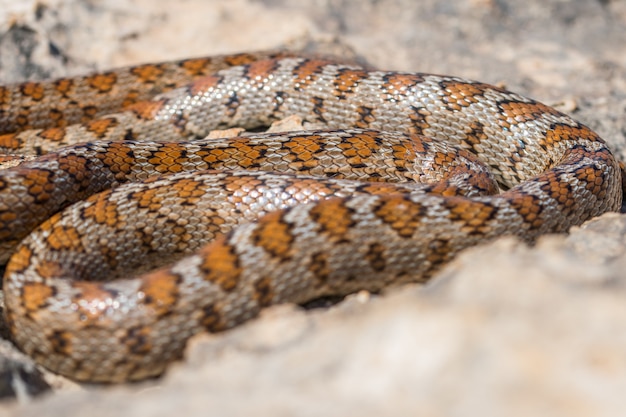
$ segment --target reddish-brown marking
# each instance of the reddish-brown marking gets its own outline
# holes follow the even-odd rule
[[[294,238],[291,232],[291,225],[283,219],[284,212],[280,211],[276,211],[265,215],[258,222],[258,226],[254,231],[251,237],[255,245],[262,248],[274,258],[278,258],[285,261],[291,258],[292,243]]]
[[[562,114],[553,108],[537,102],[530,102],[530,103],[514,101],[510,101],[499,103],[499,105],[503,116],[508,123],[512,124],[529,122],[540,118],[544,115],[550,115],[559,116]]]
[[[194,180],[190,178],[182,178],[177,180],[171,185],[172,189],[176,191],[179,199],[186,205],[196,205],[205,193],[204,187],[204,183],[199,181]]]
[[[207,151],[204,155],[201,153],[203,160],[213,168],[220,168],[226,160],[235,161],[239,167],[246,169],[258,167],[261,164],[264,153],[268,148],[268,145],[255,144],[251,144],[249,138],[230,138],[227,147],[219,148],[215,148]]]
[[[77,291],[73,301],[75,305],[77,313],[81,315],[82,324],[85,326],[98,323],[105,318],[102,313],[113,304],[115,297],[115,293],[106,289],[102,283],[81,281],[75,281],[71,284]]]
[[[202,261],[200,268],[204,275],[204,279],[220,286],[222,290],[229,292],[234,290],[238,285],[242,271],[239,261],[238,255],[234,252],[234,247],[230,246],[223,238],[217,240],[212,244],[205,246],[199,253],[202,257]]]
[[[90,87],[94,89],[100,94],[108,93],[114,88],[117,82],[117,76],[114,72],[105,73],[95,74],[94,75],[85,77],[85,81]]]
[[[184,69],[190,76],[197,76],[201,75],[205,73],[205,69],[211,64],[212,60],[205,58],[199,58],[197,59],[187,59],[180,63],[180,67]]]
[[[4,107],[8,105],[10,103],[12,94],[10,89],[6,87],[2,86],[0,86],[0,107]]]
[[[146,64],[148,65],[143,65],[132,68],[130,72],[134,75],[139,79],[141,83],[148,83],[152,84],[157,82],[164,72],[163,66],[159,65],[154,65]]]
[[[329,199],[321,202],[311,209],[310,214],[313,221],[319,225],[321,232],[328,235],[333,241],[340,242],[347,241],[347,235],[354,224],[354,220],[352,218],[353,210],[345,205],[344,201],[340,199]]]
[[[245,76],[249,79],[257,81],[264,81],[274,72],[278,64],[278,60],[262,60],[254,62],[248,65],[247,70]]]
[[[428,122],[428,118],[432,115],[430,111],[423,107],[419,108],[414,108],[414,106],[408,116],[410,121],[411,121],[411,125],[408,130],[408,133],[413,134],[422,135],[425,129],[427,129],[430,127],[430,123]]]
[[[374,115],[374,110],[372,107],[364,106],[358,106],[356,109],[356,114],[358,115],[358,119],[354,121],[354,126],[360,128],[364,129],[369,127],[369,126],[376,121],[376,117]]]
[[[398,195],[384,198],[378,206],[374,210],[374,214],[383,222],[393,229],[400,236],[404,238],[410,238],[414,236],[415,232],[421,223],[421,219],[425,213],[425,207],[417,203],[408,200],[402,196]]]
[[[123,180],[137,162],[133,156],[132,148],[125,144],[120,142],[111,142],[107,148],[107,152],[99,152],[95,154],[96,158],[100,159],[103,164],[108,167],[111,172],[115,174],[117,179]]]
[[[18,249],[11,257],[9,262],[6,267],[5,273],[7,276],[10,275],[23,273],[31,264],[31,258],[33,254],[31,249],[27,246],[22,245]]]
[[[225,326],[222,319],[222,315],[220,309],[214,304],[210,304],[202,308],[202,315],[200,319],[200,323],[207,331],[212,332],[218,332],[224,330]]]
[[[563,124],[554,124],[550,130],[545,133],[545,138],[538,142],[545,147],[552,147],[559,142],[569,140],[586,140],[594,142],[601,139],[591,130],[584,126],[578,127],[574,127]]]
[[[492,87],[490,86],[478,83],[470,83],[451,80],[441,82],[442,90],[444,94],[442,100],[450,110],[458,111],[465,107],[478,102],[479,97],[483,95],[486,89]]]
[[[557,200],[559,204],[563,207],[570,207],[574,205],[576,201],[572,196],[567,184],[560,182],[553,172],[546,172],[541,176],[541,180],[545,182],[541,189],[550,194],[551,197]]]
[[[72,226],[55,225],[51,229],[49,236],[47,236],[46,241],[47,245],[53,250],[59,251],[60,250],[65,250],[77,252],[84,252],[84,248],[81,241],[82,234],[74,227]]]
[[[165,99],[158,100],[146,101],[142,101],[132,104],[125,109],[134,113],[139,119],[146,120],[150,120],[154,118],[158,113],[165,105],[168,101]]]
[[[526,194],[521,194],[521,193],[513,196],[510,200],[510,204],[516,211],[520,215],[524,218],[524,222],[532,226],[532,228],[540,228],[544,221],[539,217],[541,210],[541,206],[535,196]]]
[[[84,156],[68,153],[58,155],[57,160],[61,171],[70,175],[75,183],[79,186],[81,191],[90,186],[93,180],[90,169],[90,162],[88,158]]]
[[[57,354],[61,355],[68,356],[72,354],[72,336],[69,331],[65,331],[55,330],[50,334],[46,336],[50,344],[53,351]]]
[[[40,83],[36,82],[27,82],[20,85],[20,89],[23,95],[29,97],[35,101],[40,101],[44,98],[45,94],[44,85]]]
[[[254,293],[253,297],[260,307],[266,307],[271,305],[274,297],[273,287],[272,283],[272,279],[268,277],[265,277],[260,279],[254,283]]]
[[[29,169],[25,171],[23,183],[27,188],[30,196],[38,203],[45,203],[51,198],[52,194],[55,190],[55,185],[51,178],[55,175],[51,172],[44,169]]]
[[[306,87],[316,80],[318,75],[322,72],[325,66],[329,63],[328,61],[313,59],[309,59],[304,61],[300,64],[295,67],[293,71],[294,79],[294,84],[296,89],[300,90]]]
[[[337,98],[343,99],[347,97],[347,95],[354,93],[360,82],[367,76],[367,72],[363,70],[343,69],[337,70],[337,75],[333,81],[334,86],[333,93]]]
[[[53,128],[49,128],[42,131],[38,133],[38,136],[44,139],[49,141],[60,142],[66,138],[66,131],[64,128],[54,127]]]
[[[43,260],[36,264],[36,271],[39,276],[45,279],[54,278],[58,278],[60,277],[65,278],[65,271],[61,264],[57,262]]]
[[[168,271],[159,271],[159,272],[147,275],[142,278],[142,282],[139,291],[144,294],[143,304],[154,311],[157,317],[161,317],[173,311],[180,297],[179,288],[181,277]]]
[[[318,252],[311,257],[311,261],[308,268],[318,281],[318,286],[324,285],[327,281],[331,270],[329,264],[328,254],[324,252]]]
[[[107,197],[110,195],[110,191],[105,191],[107,192],[97,194],[89,199],[90,204],[83,209],[82,214],[85,219],[90,219],[99,224],[105,224],[113,229],[117,227],[121,228],[125,225],[118,210],[118,206],[107,201]]]
[[[89,122],[84,125],[86,129],[99,139],[106,137],[108,131],[119,125],[119,122],[114,118],[101,118]]]
[[[56,294],[51,286],[44,283],[32,282],[27,282],[23,284],[22,293],[22,305],[29,315],[39,312],[40,310],[48,305],[48,299]]]
[[[423,82],[424,82],[424,78],[418,74],[389,74],[384,77],[384,82],[383,87],[388,94],[396,95],[399,94],[406,94],[407,90]]]
[[[290,150],[290,154],[285,157],[290,159],[290,164],[294,169],[299,171],[305,169],[309,170],[315,168],[319,165],[318,160],[313,156],[322,150],[321,141],[320,143],[321,136],[317,135],[308,135],[306,136],[299,136],[291,138],[291,140],[287,141],[282,145],[286,148]]]
[[[68,97],[72,90],[74,86],[74,82],[72,79],[66,78],[65,79],[61,79],[57,81],[53,84],[56,91],[62,96],[66,98]]]
[[[148,159],[148,162],[155,167],[156,171],[163,173],[175,173],[183,171],[188,160],[183,148],[179,144],[173,143],[165,143],[159,146],[159,150],[152,152],[152,157]]]
[[[468,234],[485,233],[491,229],[491,227],[488,222],[494,215],[496,208],[487,203],[479,202],[460,198],[447,200],[450,213],[450,221],[462,221],[462,230]]]
[[[225,57],[224,61],[230,66],[234,66],[245,65],[256,61],[259,59],[254,54],[244,53],[241,53],[226,57]],[[276,55],[280,56],[280,53]]]
[[[127,349],[129,354],[143,356],[151,353],[154,347],[151,342],[153,339],[151,328],[148,326],[143,326],[139,325],[128,329],[125,335],[121,337],[121,341]]]
[[[429,241],[427,248],[427,260],[430,264],[428,270],[428,271],[432,271],[450,259],[456,251],[454,249],[452,245],[449,240],[441,239],[433,239]],[[429,277],[433,272],[429,272],[424,275]]]
[[[229,176],[224,179],[224,188],[231,197],[231,201],[235,204],[239,203],[249,196],[249,193],[257,189],[264,182],[253,176],[245,176]]]
[[[85,105],[87,106],[82,106],[81,109],[83,114],[80,119],[80,123],[86,123],[90,121],[96,116],[98,112],[98,108],[96,106],[90,105]]]
[[[23,145],[23,140],[19,139],[18,134],[12,133],[8,134],[0,135],[0,147],[10,149],[20,149]]]
[[[190,94],[194,96],[199,94],[203,94],[220,85],[223,77],[212,75],[200,78],[189,85],[189,90]]]
[[[366,165],[366,160],[370,159],[374,153],[380,150],[380,145],[376,140],[377,135],[373,132],[363,132],[365,133],[358,134],[348,138],[338,146],[343,152],[343,154],[347,161],[351,166],[361,166]]]
[[[387,262],[385,253],[386,251],[386,247],[378,243],[374,243],[369,246],[367,253],[365,254],[365,258],[369,263],[373,270],[379,272],[384,270],[386,266]]]

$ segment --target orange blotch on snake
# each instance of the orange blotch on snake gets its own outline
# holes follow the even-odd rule
[[[304,61],[300,64],[296,66],[292,72],[295,78],[294,83],[296,89],[300,90],[304,88],[308,85],[315,81],[318,75],[322,72],[324,67],[328,64],[328,61],[312,59]]]
[[[97,194],[89,199],[90,204],[85,206],[82,212],[82,216],[86,219],[91,219],[99,224],[105,224],[114,229],[118,228],[119,229],[126,227],[126,223],[124,220],[124,216],[121,216],[118,210],[119,206],[108,201],[107,198],[110,194],[110,190],[102,193]]]
[[[384,198],[378,206],[374,208],[374,214],[382,221],[394,230],[400,236],[404,238],[412,238],[419,226],[426,210],[421,204],[407,200],[403,195],[397,195]]]
[[[8,87],[0,86],[0,106],[4,106],[10,103],[12,92]]]
[[[337,74],[333,81],[335,87],[333,90],[333,94],[340,99],[345,99],[349,94],[353,94],[361,81],[367,77],[367,72],[363,70],[345,69],[337,70]]]
[[[25,174],[23,184],[27,187],[29,195],[38,203],[43,203],[48,201],[54,191],[55,187],[54,183],[50,179],[54,174],[48,170],[42,169],[30,169]]]
[[[191,95],[203,94],[220,85],[222,78],[218,76],[211,75],[209,76],[203,77],[191,83],[188,88]]]
[[[86,123],[84,126],[89,132],[93,134],[98,138],[104,138],[109,130],[117,126],[120,123],[114,118],[101,118]]]
[[[167,102],[166,98],[161,100],[145,101],[141,101],[128,106],[125,110],[133,112],[139,119],[146,120],[150,120],[154,118],[160,110],[164,107]]]
[[[462,229],[468,233],[484,233],[490,229],[488,222],[494,215],[496,208],[487,203],[479,202],[461,198],[460,199],[452,198],[449,200],[445,200],[450,211],[450,217],[452,221],[461,221]]]
[[[5,274],[9,275],[22,273],[29,267],[31,263],[31,259],[33,252],[28,246],[22,245],[18,249],[11,257],[9,263],[7,264]]]
[[[32,282],[28,282],[23,285],[21,297],[21,301],[22,305],[29,315],[37,313],[43,308],[48,305],[48,299],[56,294],[53,287],[44,283]]]
[[[51,230],[49,235],[46,239],[46,242],[52,250],[67,250],[79,252],[83,252],[84,248],[81,241],[82,234],[75,227],[71,226],[55,225]]]
[[[82,281],[75,281],[71,284],[77,292],[73,299],[74,307],[79,315],[83,325],[103,324],[103,321],[107,320],[106,311],[116,308],[116,295],[115,291],[106,289],[103,283]]]
[[[20,139],[18,134],[13,133],[9,134],[0,135],[0,148],[15,149],[20,149],[23,145],[23,140]]]
[[[247,70],[245,75],[251,80],[262,81],[266,80],[273,72],[276,68],[279,63],[275,60],[259,60],[261,61],[256,61],[248,65]]]
[[[179,292],[180,276],[164,271],[160,271],[143,277],[139,291],[144,295],[143,300],[143,304],[153,310],[156,315],[160,317],[165,315],[173,310],[179,298]]]
[[[205,281],[211,282],[220,286],[222,290],[229,292],[235,289],[239,282],[242,271],[238,256],[234,251],[233,247],[227,244],[222,237],[211,244],[204,247],[199,253],[202,258],[200,269],[203,272]]]
[[[443,88],[442,93],[442,100],[451,111],[460,111],[462,108],[467,107],[478,102],[478,97],[484,95],[484,85],[451,80],[450,80],[441,82]]]
[[[553,108],[537,102],[530,102],[530,103],[518,101],[513,101],[509,102],[505,102],[498,104],[502,111],[502,115],[507,118],[510,123],[514,124],[519,123],[523,123],[535,120],[541,118],[542,116],[549,115],[557,116],[561,115],[558,111]]]
[[[381,146],[376,139],[376,134],[372,132],[364,132],[364,133],[352,136],[338,146],[343,152],[343,154],[347,161],[352,166],[360,166],[364,164],[366,159],[371,158],[374,153],[379,150]],[[405,154],[403,158],[407,158]]]
[[[35,101],[41,101],[45,95],[45,91],[44,87],[41,83],[33,82],[26,82],[20,86],[21,91],[23,95],[29,97]]]
[[[285,221],[283,217],[284,213],[280,211],[276,211],[265,215],[258,222],[258,226],[252,235],[252,240],[255,245],[262,248],[274,258],[278,258],[284,261],[290,259],[292,244],[294,237],[291,233],[291,225]]]
[[[204,74],[206,68],[211,64],[212,60],[204,58],[199,58],[197,59],[187,59],[180,63],[180,67],[184,69],[188,74],[192,76],[196,76]]]
[[[93,74],[95,75],[85,77],[85,80],[90,87],[94,89],[99,93],[102,94],[110,92],[113,89],[117,82],[117,75],[113,72],[107,72],[109,73]]]
[[[383,79],[384,82],[382,86],[384,90],[390,97],[387,98],[396,98],[397,94],[405,95],[408,89],[415,86],[420,83],[424,82],[424,78],[418,74],[403,74],[392,74],[386,75]]]
[[[164,72],[162,66],[158,65],[153,65],[147,64],[132,68],[130,72],[138,78],[140,83],[153,83],[157,82]]]
[[[332,199],[323,201],[318,204],[309,212],[312,219],[320,228],[321,232],[330,236],[332,240],[339,242],[346,241],[346,236],[355,222],[352,218],[353,210],[346,206],[343,200],[339,199]]]
[[[66,78],[54,82],[54,88],[58,93],[64,97],[68,97],[72,90],[75,84],[73,80]]]
[[[156,171],[163,173],[173,173],[182,172],[184,169],[188,159],[183,149],[177,143],[165,143],[159,146],[159,150],[152,152],[152,157],[148,159],[148,163],[155,166]]]
[[[112,173],[117,174],[116,178],[124,179],[126,174],[130,172],[132,167],[136,165],[136,162],[133,156],[133,149],[124,143],[118,142],[112,142],[107,145],[107,151],[97,153],[96,156],[98,158],[109,168]]]
[[[51,141],[59,142],[63,140],[67,134],[65,128],[55,128],[46,129],[37,134],[38,136],[44,139]]]
[[[195,205],[202,197],[205,193],[204,188],[204,183],[199,181],[194,180],[190,178],[183,178],[176,181],[172,184],[172,189],[176,191],[178,198],[186,205]]]
[[[44,261],[39,262],[36,266],[35,270],[39,276],[45,279],[54,278],[64,277],[65,274],[65,270],[62,265],[57,262],[51,261]]]

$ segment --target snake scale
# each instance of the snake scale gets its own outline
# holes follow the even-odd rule
[[[370,70],[336,61],[279,53],[258,53],[151,64],[73,78],[0,87],[0,147],[8,160],[30,154],[41,156],[0,172],[0,257],[6,268],[3,284],[9,333],[21,349],[47,368],[78,380],[113,382],[142,379],[162,373],[168,363],[180,357],[188,337],[200,331],[222,331],[253,317],[264,307],[281,302],[301,303],[318,297],[345,294],[362,289],[377,291],[389,285],[424,281],[462,249],[506,234],[531,242],[540,234],[562,232],[606,211],[618,211],[622,198],[620,167],[603,140],[588,128],[550,107],[497,87],[450,76]],[[239,126],[252,130],[290,115],[298,115],[318,130],[283,133],[252,133],[226,139],[204,138],[211,130]]]

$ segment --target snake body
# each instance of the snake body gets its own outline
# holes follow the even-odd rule
[[[170,361],[180,357],[187,339],[201,330],[222,331],[255,316],[263,307],[282,302],[303,302],[320,296],[346,294],[363,288],[375,292],[389,285],[424,281],[462,249],[506,234],[531,242],[543,233],[564,232],[594,216],[619,209],[622,197],[620,168],[604,141],[588,128],[546,105],[493,86],[449,76],[369,70],[332,61],[277,54],[245,55],[149,65],[78,78],[10,86],[0,88],[0,145],[7,154],[47,154],[0,173],[0,260],[7,263],[4,284],[7,320],[14,341],[42,365],[74,379],[115,382],[159,375]],[[210,130],[233,126],[258,127],[294,114],[325,130],[249,135],[226,139],[203,139]]]

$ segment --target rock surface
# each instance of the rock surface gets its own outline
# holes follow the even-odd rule
[[[572,231],[569,236],[546,236],[533,249],[508,238],[464,252],[427,286],[392,289],[380,297],[359,293],[332,308],[307,310],[289,305],[268,309],[259,319],[224,334],[199,336],[192,341],[185,359],[159,380],[129,386],[107,387],[79,387],[49,379],[56,392],[42,398],[0,403],[0,415],[14,416],[207,415],[344,415],[521,416],[530,415],[604,416],[623,415],[623,393],[626,388],[626,315],[624,271],[626,267],[626,217],[611,213]],[[371,0],[331,0],[324,2],[303,2],[296,0],[187,0],[174,3],[163,0],[67,0],[25,1],[0,0],[0,80],[6,81],[55,76],[139,62],[283,46],[356,56],[378,67],[453,74],[499,84],[562,109],[596,129],[626,160],[626,3],[620,1],[464,0],[457,1]]]

